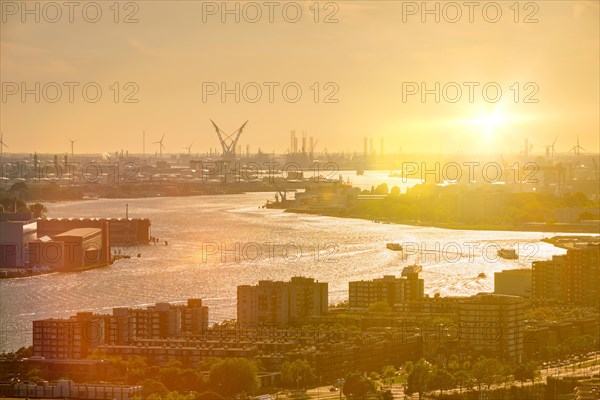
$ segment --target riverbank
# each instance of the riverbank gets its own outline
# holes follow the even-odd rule
[[[374,219],[363,216],[347,214],[343,212],[330,210],[307,210],[286,208],[284,212],[318,215],[340,218],[346,218],[364,220],[369,220],[375,223],[394,224],[415,226],[439,228],[443,229],[454,230],[489,231],[507,231],[530,232],[546,232],[553,233],[557,232],[566,233],[585,233],[600,234],[600,224],[578,224],[556,223],[552,224],[536,223],[529,223],[518,225],[467,224],[447,223],[425,223],[418,221],[402,221],[390,219]]]
[[[120,259],[127,258],[122,256],[121,258],[114,258],[110,263],[106,263],[90,265],[80,267],[66,270],[46,268],[45,269],[27,268],[15,268],[0,270],[0,279],[6,279],[23,278],[42,275],[56,273],[73,273],[82,272],[95,269],[107,267]]]

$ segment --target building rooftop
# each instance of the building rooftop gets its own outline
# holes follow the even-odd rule
[[[478,294],[465,299],[460,301],[460,303],[468,303],[491,304],[504,304],[519,303],[524,301],[521,297],[517,296],[500,294],[490,293],[478,293]]]
[[[521,268],[517,269],[503,270],[499,272],[495,272],[495,274],[507,274],[524,275],[528,275],[532,273],[532,269],[526,268]]]
[[[76,237],[85,237],[93,235],[98,233],[102,231],[98,228],[75,228],[65,232],[55,235],[55,238]]]

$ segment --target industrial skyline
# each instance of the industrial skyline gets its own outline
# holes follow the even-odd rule
[[[173,151],[194,141],[199,153],[220,145],[207,121],[211,118],[230,128],[248,119],[253,121],[239,144],[284,154],[289,147],[289,132],[293,129],[319,138],[319,148],[331,151],[361,150],[363,137],[385,138],[386,148],[420,152],[519,152],[526,137],[540,150],[559,135],[561,146],[577,135],[583,148],[598,149],[598,66],[598,2],[589,1],[561,1],[541,3],[535,23],[514,23],[511,9],[505,9],[499,23],[487,23],[478,12],[474,23],[427,20],[423,24],[419,15],[403,16],[402,2],[339,2],[335,23],[314,23],[307,4],[301,21],[295,24],[278,19],[253,23],[204,15],[201,3],[181,3],[167,10],[152,1],[138,4],[137,23],[116,24],[107,17],[95,24],[78,21],[22,23],[18,15],[7,15],[0,27],[1,72],[3,85],[1,128],[10,147],[4,151],[63,153],[67,137],[80,139],[75,150],[82,153],[111,152],[117,148],[142,153],[141,132],[145,129],[150,140],[168,131]],[[289,83],[302,89],[302,98],[294,103],[282,96],[282,87]],[[82,89],[87,83],[100,88],[102,96],[95,104],[84,99]],[[488,84],[501,89],[502,95],[498,102],[487,101],[481,89]],[[47,87],[52,81],[62,88],[62,98],[51,103],[56,86]],[[268,99],[267,82],[275,82],[273,102]],[[457,83],[463,95],[459,101],[451,102]],[[467,82],[475,82],[473,102],[469,100]],[[67,82],[75,82],[72,103],[69,99]],[[262,92],[262,98],[252,103],[256,84]],[[220,91],[203,99],[205,86]],[[148,154],[156,152],[154,147],[147,147]],[[36,82],[40,101],[35,100]],[[437,93],[421,95],[437,88]],[[243,57],[243,69],[237,61]]]

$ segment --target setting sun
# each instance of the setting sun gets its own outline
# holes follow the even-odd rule
[[[511,119],[501,111],[498,107],[490,112],[482,114],[478,117],[472,120],[472,125],[474,125],[477,130],[477,134],[483,134],[483,136],[488,137],[494,136],[499,131],[506,127],[506,123]]]

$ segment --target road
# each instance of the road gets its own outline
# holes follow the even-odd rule
[[[600,363],[600,354],[596,354],[581,361],[579,361],[563,366],[544,369],[540,371],[542,381],[546,381],[549,376],[554,377],[579,376],[585,375],[589,376],[600,373],[600,364],[582,368],[578,367],[585,362],[596,361]],[[345,399],[345,396],[340,396],[340,391],[332,392],[330,390],[331,386],[324,386],[308,390],[307,393],[310,399],[334,400]],[[390,387],[395,400],[411,400],[419,397],[415,395],[411,397],[404,395],[403,389],[403,385],[399,384],[395,384]],[[491,389],[501,388],[505,386],[504,384],[492,385]],[[446,393],[457,392],[460,390],[458,389],[447,390]],[[532,385],[532,382],[526,382],[522,385],[527,386]],[[514,384],[520,385],[520,383],[515,382]]]

